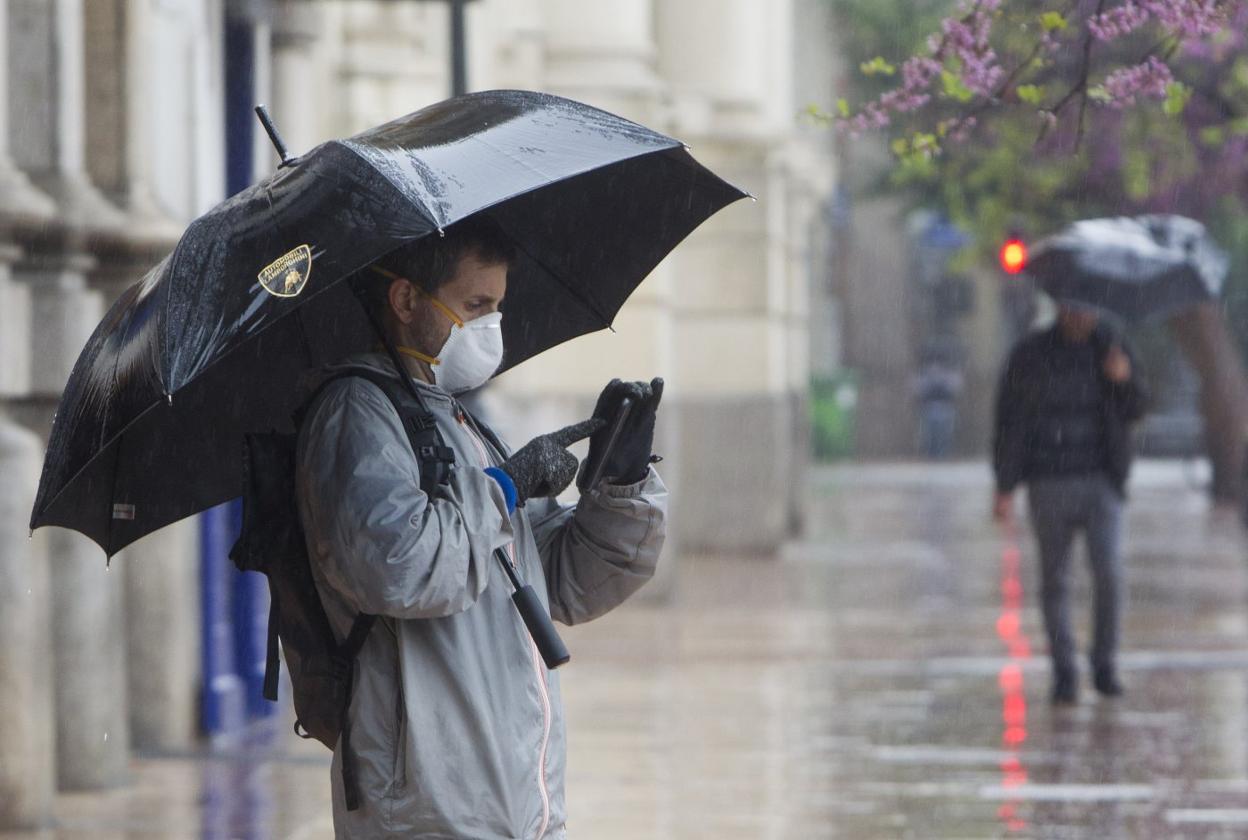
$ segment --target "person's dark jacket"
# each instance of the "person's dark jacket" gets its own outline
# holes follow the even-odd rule
[[[1101,323],[1087,342],[1069,342],[1056,327],[1029,335],[1016,346],[1008,359],[998,391],[993,453],[993,462],[998,492],[1010,492],[1020,483],[1042,478],[1103,472],[1120,494],[1124,494],[1132,457],[1131,426],[1146,410],[1147,396],[1134,355],[1123,339]],[[1132,377],[1123,383],[1111,383],[1102,372],[1106,353],[1116,344],[1131,358]]]

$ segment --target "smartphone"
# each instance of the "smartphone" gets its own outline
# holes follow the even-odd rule
[[[617,443],[624,424],[633,406],[632,399],[624,398],[621,402],[615,418],[612,423],[608,437],[593,474],[585,485],[586,488],[592,488],[597,486],[602,477],[603,471],[610,456]]]

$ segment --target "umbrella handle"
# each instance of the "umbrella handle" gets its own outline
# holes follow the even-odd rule
[[[552,670],[570,661],[570,654],[559,636],[547,611],[531,586],[522,583],[511,563],[500,549],[495,552],[515,590],[512,598],[547,667]]]
[[[570,653],[559,636],[549,615],[531,586],[526,584],[515,591],[512,597],[515,604],[548,669],[553,670],[570,661]]]

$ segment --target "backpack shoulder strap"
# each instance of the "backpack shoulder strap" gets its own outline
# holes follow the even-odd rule
[[[330,383],[345,378],[354,377],[368,380],[382,391],[393,405],[401,420],[419,464],[421,490],[432,497],[436,487],[448,483],[451,467],[455,461],[453,450],[445,445],[433,414],[425,405],[418,393],[405,391],[398,379],[363,366],[349,366],[337,371],[319,384],[316,390],[295,417],[296,425],[300,425],[306,414]]]

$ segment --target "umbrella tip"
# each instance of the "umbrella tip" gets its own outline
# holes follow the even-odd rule
[[[173,403],[173,397],[172,393],[167,392],[165,395],[167,405],[171,407]]]
[[[437,232],[440,238],[445,238],[445,231],[442,227],[438,227]]]

